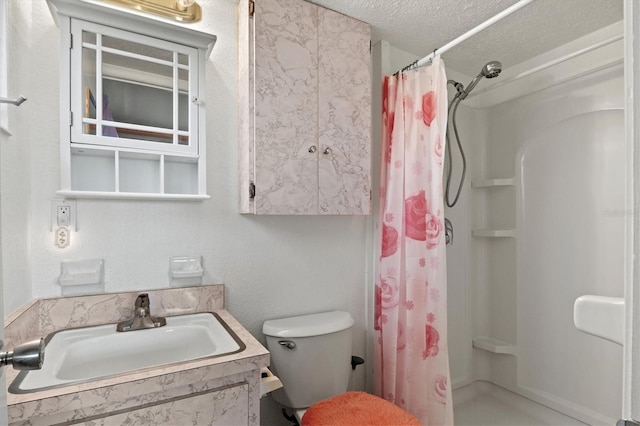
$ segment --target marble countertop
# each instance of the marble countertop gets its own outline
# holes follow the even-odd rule
[[[72,400],[78,394],[89,395],[107,389],[117,389],[119,385],[132,382],[144,386],[147,381],[149,386],[163,387],[168,380],[177,380],[182,383],[233,375],[269,366],[269,353],[224,307],[224,285],[212,285],[176,289],[150,290],[145,292],[149,294],[152,314],[162,316],[179,315],[200,312],[216,312],[246,345],[246,349],[238,353],[183,362],[129,372],[89,382],[73,384],[57,388],[21,394],[7,394],[9,408],[23,403],[20,412],[28,412],[30,403],[41,404],[50,400],[53,406],[64,404],[63,400]],[[34,301],[5,318],[5,339],[8,347],[67,328],[115,323],[130,317],[133,311],[133,303],[140,292],[46,299]],[[7,385],[13,382],[19,371],[7,368]],[[184,374],[197,376],[185,381]]]

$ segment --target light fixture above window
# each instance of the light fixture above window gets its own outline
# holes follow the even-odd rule
[[[108,2],[113,3],[143,12],[150,13],[165,17],[186,23],[196,22],[201,20],[202,14],[200,5],[194,0],[103,0]]]

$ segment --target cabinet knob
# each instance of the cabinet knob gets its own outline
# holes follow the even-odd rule
[[[333,152],[332,151],[330,147],[326,147],[323,151],[323,154],[325,155],[329,155]]]
[[[317,151],[317,147],[314,145],[313,145],[309,147],[308,152],[311,153],[315,153]]]

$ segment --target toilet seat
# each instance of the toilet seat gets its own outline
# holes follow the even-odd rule
[[[319,402],[309,407],[303,421],[300,422],[301,426],[335,425],[393,425],[420,426],[418,419],[398,406],[379,397],[363,392],[347,392]]]

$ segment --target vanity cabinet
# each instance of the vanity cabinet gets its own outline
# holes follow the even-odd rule
[[[205,361],[192,361],[193,368],[184,367],[183,371],[174,371],[181,366],[177,364],[140,370],[136,380],[128,380],[123,375],[112,379],[102,386],[89,390],[83,390],[80,385],[72,385],[75,389],[61,387],[43,390],[44,398],[17,404],[9,404],[9,426],[80,424],[89,426],[110,425],[152,426],[159,425],[211,425],[258,426],[260,422],[259,408],[260,402],[260,371],[252,366],[245,356],[240,355],[236,361],[228,359],[220,365],[214,365],[215,359],[211,360],[209,365],[203,365]],[[29,397],[32,393],[18,395],[10,394],[10,398]],[[268,363],[268,354],[264,360],[259,360],[259,364]],[[155,375],[162,369],[167,370],[167,374]]]
[[[224,307],[224,285],[204,285],[193,287],[171,288],[147,291],[151,300],[155,301],[151,311],[158,316],[169,316],[178,312],[184,314],[214,312],[243,344],[245,348],[238,352],[154,366],[85,381],[21,392],[8,391],[7,398],[9,426],[86,424],[91,425],[241,425],[260,426],[261,370],[269,365],[269,352]],[[105,324],[114,324],[128,318],[139,292],[125,292],[37,300],[9,315],[5,323],[5,342],[9,348],[16,342],[25,341],[59,331]],[[6,381],[10,386],[21,372],[8,368]],[[48,362],[57,361],[51,357]]]
[[[177,425],[250,425],[248,410],[249,389],[247,384],[242,384],[225,388],[221,390],[206,391],[194,396],[189,396],[149,405],[143,408],[127,411],[123,413],[101,417],[93,417],[83,425],[91,426],[127,425],[132,426]]]
[[[238,7],[238,55],[240,212],[251,214],[350,215],[369,215],[371,202],[371,91],[370,68],[370,25],[302,0],[240,0]]]
[[[61,64],[60,121],[61,190],[57,192],[65,197],[180,199],[206,199],[205,62],[216,40],[215,35],[200,32],[178,25],[106,4],[61,0],[47,0],[62,32]]]

